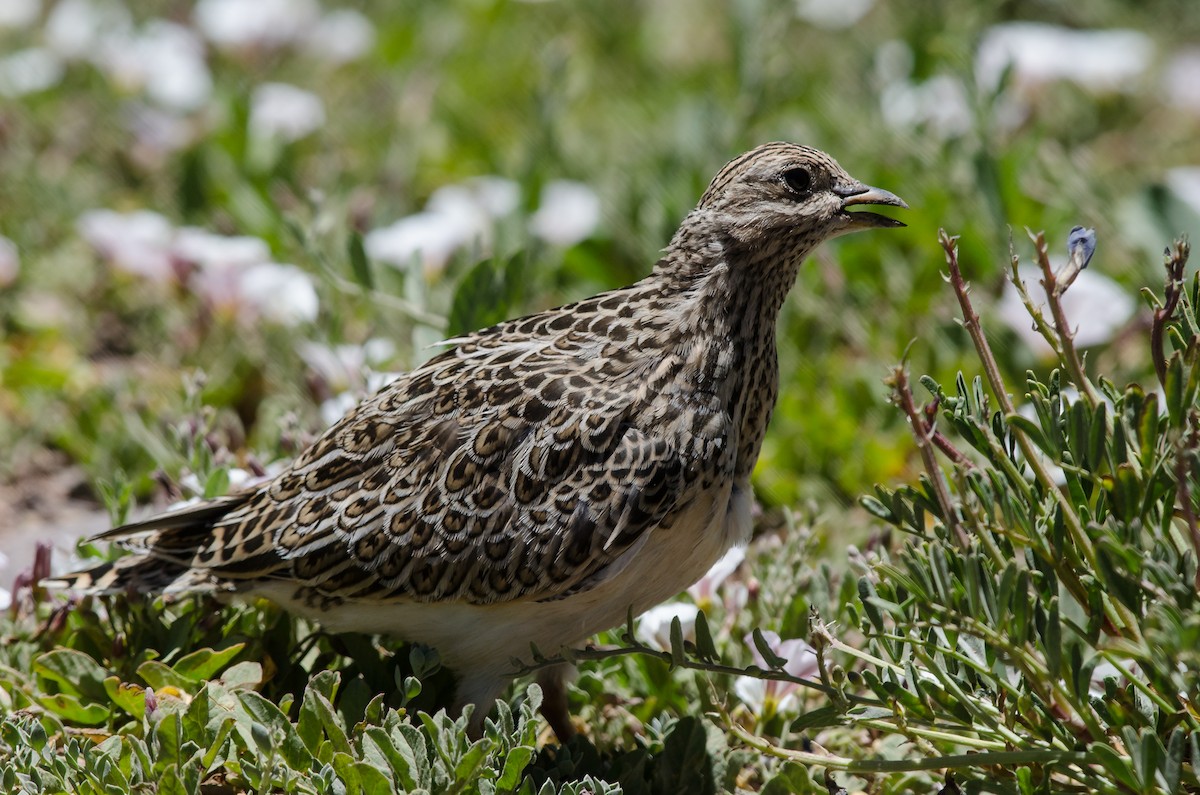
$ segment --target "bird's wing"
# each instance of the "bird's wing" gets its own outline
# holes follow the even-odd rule
[[[152,521],[135,527],[139,547],[152,558],[185,570],[193,581],[201,569],[220,585],[249,587],[262,580],[293,582],[313,596],[336,599],[495,602],[523,599],[553,599],[603,580],[607,569],[658,525],[680,501],[686,488],[685,465],[671,437],[650,432],[638,422],[646,385],[635,377],[613,383],[613,349],[601,351],[557,341],[518,339],[500,345],[477,337],[398,380],[348,414],[273,481],[232,503],[227,513],[190,526],[174,515],[147,538]],[[636,370],[638,353],[626,360]]]

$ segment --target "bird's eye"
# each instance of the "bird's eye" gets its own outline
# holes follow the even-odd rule
[[[807,195],[810,191],[812,187],[812,175],[806,168],[792,168],[782,173],[782,178],[785,184],[790,191],[799,196]]]

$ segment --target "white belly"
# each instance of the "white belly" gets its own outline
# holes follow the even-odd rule
[[[444,663],[461,675],[467,701],[486,701],[515,673],[514,658],[529,662],[531,642],[546,656],[557,654],[561,647],[577,645],[595,633],[623,623],[631,608],[635,616],[677,594],[703,576],[731,545],[748,540],[751,528],[751,492],[748,483],[736,488],[728,487],[695,500],[668,529],[656,529],[619,569],[587,590],[551,602],[519,601],[478,606],[462,602],[377,604],[349,602],[311,616],[331,630],[386,634],[438,648]],[[291,598],[295,588],[280,584],[255,591],[297,612],[307,612]]]

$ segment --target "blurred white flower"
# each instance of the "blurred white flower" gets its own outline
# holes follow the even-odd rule
[[[12,593],[6,588],[0,587],[0,611],[7,610],[11,607],[12,601]]]
[[[1118,687],[1124,687],[1127,681],[1125,675],[1111,662],[1107,660],[1102,660],[1092,670],[1089,683],[1089,695],[1094,698],[1105,698],[1105,681],[1109,679],[1115,679]],[[1130,673],[1136,676],[1139,672],[1138,664],[1127,660],[1126,664]]]
[[[323,103],[314,93],[291,85],[280,83],[266,83],[257,87],[252,95],[249,122],[249,131],[252,137],[263,139],[275,139],[285,142],[296,141],[314,132],[324,125],[326,119]]]
[[[796,693],[801,685],[790,682],[774,680],[766,680],[742,676],[734,681],[734,692],[765,721],[779,712],[791,711],[796,707]],[[782,640],[778,634],[772,631],[763,631],[762,635],[772,653],[786,661],[782,669],[796,678],[815,678],[819,673],[816,651],[803,639]],[[771,669],[758,649],[752,633],[745,636],[744,641],[749,646],[755,665],[765,670]]]
[[[1105,275],[1089,269],[1081,272],[1060,300],[1068,322],[1073,325],[1076,346],[1089,347],[1108,342],[1131,318],[1136,308],[1136,300],[1117,283]],[[1007,281],[1004,290],[996,307],[1000,320],[1007,325],[1040,357],[1052,353],[1050,346],[1035,329],[1015,287]],[[1048,322],[1054,323],[1046,306],[1046,292],[1040,281],[1040,268],[1030,265],[1020,266],[1019,273],[1034,304],[1041,306]],[[1056,272],[1065,264],[1066,260],[1051,257],[1051,264]]]
[[[152,165],[160,162],[163,156],[186,148],[196,134],[196,129],[188,119],[170,111],[140,103],[128,103],[124,109],[125,126],[133,135],[135,144],[133,150],[134,158],[144,165]]]
[[[328,346],[318,342],[303,342],[298,349],[300,356],[312,371],[316,381],[311,382],[318,395],[331,395],[320,402],[320,414],[326,425],[333,425],[369,394],[373,394],[403,374],[396,372],[380,372],[373,369],[396,356],[396,347],[392,341],[376,338],[357,345]]]
[[[0,28],[25,28],[30,26],[39,18],[41,11],[41,0],[5,0],[0,3]]]
[[[469,192],[469,201],[479,206],[493,219],[502,218],[516,211],[518,207],[520,196],[519,186],[512,179],[491,175],[484,175],[467,179],[463,184]],[[437,191],[429,202],[433,205],[440,201]]]
[[[16,280],[20,269],[19,253],[15,244],[7,237],[0,235],[0,287],[8,286]]]
[[[1169,102],[1175,106],[1200,115],[1200,48],[1192,47],[1172,55],[1165,68],[1163,75],[1163,88]]]
[[[971,111],[965,86],[958,78],[948,75],[936,75],[923,82],[913,82],[906,79],[897,80],[884,86],[880,97],[882,114],[886,122],[895,129],[905,130],[925,125],[942,140],[962,135],[970,130],[972,123]]]
[[[154,281],[165,282],[176,278],[169,251],[174,231],[169,221],[160,214],[145,210],[123,213],[102,209],[85,212],[76,223],[79,233],[103,259],[119,270]]]
[[[729,549],[709,570],[703,577],[687,589],[688,594],[693,598],[700,609],[706,609],[715,602],[716,593],[725,580],[737,570],[745,559],[745,546],[734,546]]]
[[[636,639],[645,645],[664,651],[669,651],[671,647],[670,640],[670,629],[674,619],[679,619],[684,640],[694,641],[697,606],[683,602],[673,601],[661,604],[645,612],[638,617],[634,632]]]
[[[1122,29],[1094,30],[1077,30],[1036,22],[1012,22],[994,26],[986,32],[977,50],[976,75],[981,87],[991,90],[997,87],[1005,70],[1011,65],[1014,83],[1025,89],[1056,80],[1068,80],[1095,91],[1127,91],[1136,87],[1138,79],[1147,69],[1154,54],[1154,44],[1148,35],[1137,31]]]
[[[600,221],[601,207],[599,198],[588,185],[575,181],[559,180],[545,184],[541,194],[539,208],[530,219],[529,226],[533,234],[554,245],[568,247],[588,238],[594,232]]]
[[[44,38],[49,49],[63,58],[84,60],[93,58],[100,52],[105,41],[113,38],[128,39],[132,28],[132,21],[128,10],[119,0],[60,0],[49,14],[44,29]]]
[[[57,85],[61,80],[65,71],[63,64],[55,54],[46,48],[34,47],[17,51],[0,58],[0,96],[17,97],[42,91]]]
[[[242,314],[245,320],[252,321],[255,315],[287,327],[315,321],[318,314],[320,303],[310,274],[293,265],[270,262],[252,266],[243,272],[240,285]]]
[[[320,9],[316,0],[199,0],[193,11],[194,22],[203,35],[219,47],[226,49],[241,49],[257,47],[277,47],[286,45],[297,40],[309,30],[319,17]]]
[[[418,257],[427,275],[441,270],[455,251],[471,237],[473,229],[465,229],[454,217],[430,212],[421,212],[403,218],[388,226],[373,230],[364,237],[364,249],[372,259],[399,267],[405,267]]]
[[[257,237],[245,236],[228,236],[216,234],[204,229],[193,227],[182,227],[175,234],[171,248],[172,255],[182,261],[204,270],[243,269],[253,265],[269,261],[271,254],[266,242]]]
[[[515,211],[519,200],[519,188],[511,181],[500,177],[484,176],[440,188],[431,196],[423,211],[403,218],[388,226],[373,230],[364,237],[364,246],[370,258],[399,267],[406,267],[415,260],[421,263],[427,276],[443,269],[453,254],[463,246],[475,244],[486,250],[490,245],[495,221]]]
[[[337,63],[349,62],[360,58],[369,52],[375,43],[375,30],[373,24],[359,12],[347,8],[328,13],[315,22],[303,37],[303,46],[305,51],[321,58]]]
[[[331,392],[339,393],[364,387],[372,368],[390,360],[395,354],[395,346],[389,339],[373,338],[360,345],[346,344],[334,346],[308,341],[297,346],[297,351],[302,359]]]
[[[855,24],[873,7],[875,0],[796,0],[796,11],[799,16],[816,26],[827,29],[843,29]]]
[[[1169,169],[1166,174],[1166,184],[1169,190],[1195,213],[1200,216],[1200,166],[1185,166]]]
[[[162,20],[153,20],[139,33],[128,38],[116,37],[105,40],[97,61],[108,77],[119,86],[128,91],[143,91],[150,100],[166,108],[184,112],[196,110],[207,102],[212,92],[212,78],[206,61],[203,42],[189,28]]]
[[[341,419],[348,412],[361,402],[361,397],[350,391],[338,393],[338,394],[321,402],[319,408],[319,414],[326,427],[331,426]]]

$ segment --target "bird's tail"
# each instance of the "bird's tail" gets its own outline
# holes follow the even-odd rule
[[[203,569],[194,567],[196,555],[211,539],[213,525],[253,495],[250,491],[196,503],[137,522],[114,528],[92,537],[88,541],[110,541],[131,549],[135,554],[42,581],[44,587],[69,590],[90,595],[129,593],[164,594],[211,591],[218,587],[216,580]]]

